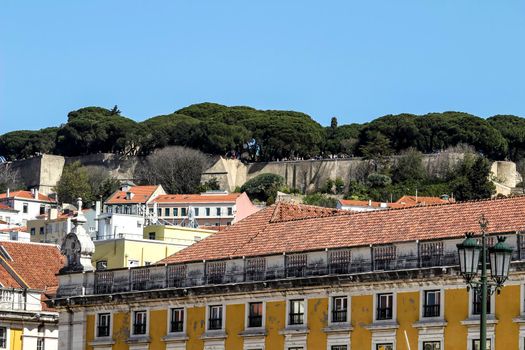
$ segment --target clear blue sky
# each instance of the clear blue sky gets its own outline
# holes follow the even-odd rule
[[[263,1],[135,1],[129,0],[47,1],[2,0],[0,6],[0,133],[18,129],[35,129],[64,123],[68,111],[92,105],[111,108],[116,103],[125,115],[140,120],[156,115],[169,113],[190,104],[208,101],[231,105],[247,105],[263,109],[287,109],[305,112],[324,125],[335,115],[341,123],[364,122],[385,114],[461,110],[485,117],[497,114],[514,114],[525,116],[525,1],[462,0],[306,1],[267,0]]]

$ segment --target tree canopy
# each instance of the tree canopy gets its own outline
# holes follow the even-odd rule
[[[336,117],[332,118],[329,126],[323,127],[308,115],[297,111],[259,110],[245,106],[228,106],[212,103],[199,103],[177,110],[170,114],[156,116],[139,122],[121,115],[119,108],[86,107],[70,112],[64,124],[35,131],[25,130],[13,131],[0,135],[0,155],[12,160],[28,158],[44,153],[73,156],[95,153],[113,153],[125,155],[148,155],[158,149],[170,146],[192,147],[206,153],[216,155],[229,155],[252,161],[266,161],[286,159],[358,155],[377,159],[412,148],[423,153],[435,153],[459,144],[467,144],[473,146],[477,152],[493,160],[509,159],[517,161],[525,157],[525,119],[517,116],[499,115],[486,119],[462,112],[431,113],[423,115],[403,114],[383,116],[368,123],[342,125]]]

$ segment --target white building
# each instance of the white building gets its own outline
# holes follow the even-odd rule
[[[107,213],[138,215],[144,216],[146,205],[159,195],[165,194],[165,192],[161,185],[155,186],[137,186],[123,185],[120,190],[112,194],[104,203],[104,212]]]
[[[35,189],[28,191],[8,191],[5,193],[0,194],[0,203],[18,211],[17,215],[11,218],[11,223],[25,226],[28,220],[34,219],[38,216],[46,213],[52,208],[56,207],[56,201],[47,196],[40,193]]]
[[[98,225],[98,232],[96,235],[95,240],[101,240],[123,238],[130,238],[143,239],[143,229],[145,221],[144,217],[140,215],[109,213],[102,213],[97,217]]]

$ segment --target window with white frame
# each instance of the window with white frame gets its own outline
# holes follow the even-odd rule
[[[143,310],[139,311],[135,311],[133,314],[133,335],[145,335],[147,330],[147,311]]]
[[[222,329],[223,323],[223,306],[221,305],[211,305],[213,306],[209,306],[209,310],[208,327],[209,330],[218,330]]]
[[[248,304],[248,328],[255,328],[262,327],[263,321],[263,303],[261,302],[252,302]]]
[[[36,350],[45,350],[45,340],[46,339],[38,337],[40,338],[37,338],[37,345]]]
[[[174,333],[183,332],[184,328],[184,308],[172,308],[170,312],[170,332]]]
[[[441,311],[441,290],[428,290],[424,292],[423,317],[440,317]]]
[[[289,305],[289,325],[304,325],[305,303],[304,299],[297,299],[295,300],[290,300]]]
[[[480,315],[481,313],[481,309],[482,305],[481,301],[482,297],[481,290],[477,289],[479,288],[474,288],[472,294],[472,314],[475,315]],[[491,295],[487,293],[487,304],[486,302],[487,308],[487,314],[491,314]]]
[[[422,350],[442,350],[440,341],[424,341],[422,344]]]
[[[472,342],[472,350],[481,350],[480,341],[479,339],[473,339]],[[486,343],[487,350],[491,350],[492,349],[491,344],[491,339],[489,338],[487,338]]]
[[[97,315],[97,337],[109,337],[110,335],[110,327],[111,321],[110,323],[111,318],[110,313],[101,313]]]
[[[331,345],[331,350],[348,350],[347,345],[333,345],[332,347]]]
[[[376,299],[376,320],[391,320],[393,317],[393,293],[383,293],[381,294],[377,294]]]
[[[345,296],[336,296],[332,298],[332,315],[331,322],[334,323],[338,323],[347,322],[348,318],[348,298]]]
[[[7,328],[5,327],[0,327],[0,349],[6,349],[7,347]]]

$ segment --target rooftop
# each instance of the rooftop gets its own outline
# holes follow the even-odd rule
[[[55,203],[56,201],[52,199],[46,195],[39,193],[38,194],[38,198],[34,198],[34,196],[31,191],[11,191],[9,195],[9,197],[7,197],[7,193],[1,193],[0,196],[0,201],[1,199],[10,198],[17,198],[24,199],[37,200],[43,202]]]
[[[352,247],[394,243],[398,242],[462,237],[465,232],[477,232],[479,228],[478,219],[482,213],[489,221],[488,233],[497,233],[521,231],[525,229],[525,196],[511,198],[452,203],[357,213],[353,212],[283,203],[279,203],[258,212],[216,234],[201,241],[161,261],[163,263],[178,263],[207,260],[213,260],[251,256],[259,256],[342,247]]]
[[[170,194],[162,195],[157,196],[153,201],[155,203],[235,203],[237,199],[241,194],[239,193],[226,194],[220,193],[216,193],[210,194],[207,193],[203,194],[188,194],[174,195]]]
[[[110,196],[106,201],[105,204],[127,204],[146,203],[157,189],[160,186],[152,185],[146,186],[133,186],[129,188],[129,191],[117,191]],[[129,192],[133,195],[128,199],[127,192]]]
[[[0,203],[0,211],[7,211],[14,212],[18,212],[18,210],[12,208],[2,203]]]

